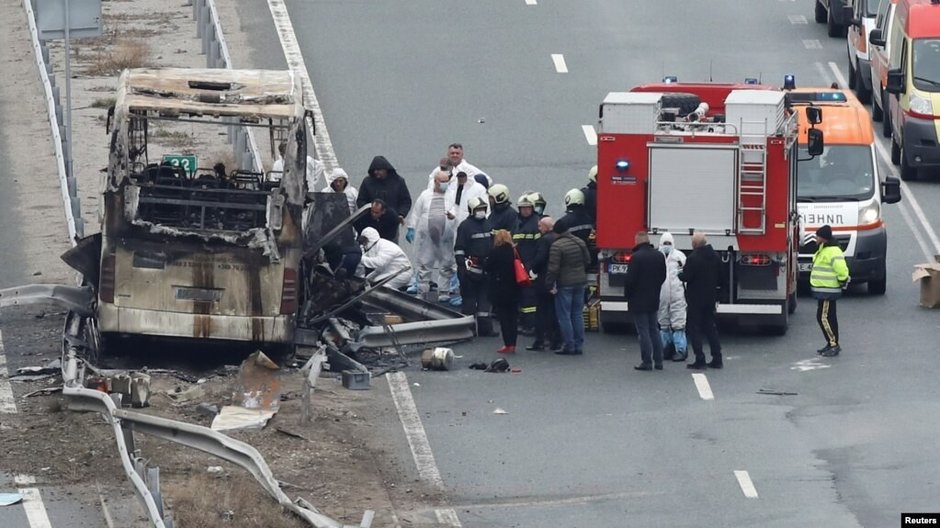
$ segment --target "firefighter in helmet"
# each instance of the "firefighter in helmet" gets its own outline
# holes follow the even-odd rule
[[[511,196],[508,187],[503,184],[494,184],[488,190],[490,208],[490,214],[489,221],[494,232],[501,229],[504,229],[511,232],[515,226],[516,218],[516,213],[511,204]]]
[[[597,259],[596,242],[594,236],[594,224],[585,207],[585,194],[579,189],[571,189],[566,194],[564,198],[566,209],[566,214],[555,223],[560,223],[567,228],[569,233],[585,242],[591,254],[591,265],[589,269],[589,273],[596,272],[598,262]]]
[[[515,225],[511,232],[514,244],[527,271],[531,271],[537,248],[537,243],[541,235],[539,228],[539,217],[535,212],[535,207],[531,194],[525,193],[518,199],[517,204],[518,214]],[[520,311],[519,326],[521,335],[534,335],[536,305],[537,301],[534,290],[530,288],[521,288],[520,293]]]
[[[596,164],[589,170],[588,177],[588,183],[581,190],[584,196],[584,207],[586,212],[596,226],[597,210],[597,175],[598,169]]]
[[[535,214],[541,218],[546,216],[545,210],[547,203],[544,197],[540,192],[535,191],[529,193],[530,200],[534,206],[534,210]]]
[[[455,242],[454,254],[457,266],[462,302],[461,310],[463,314],[476,316],[477,336],[495,336],[490,311],[491,307],[487,290],[487,285],[482,266],[484,260],[493,248],[493,229],[487,217],[487,202],[481,197],[473,197],[468,202],[469,217],[458,226]]]

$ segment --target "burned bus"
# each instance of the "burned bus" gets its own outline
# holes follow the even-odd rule
[[[303,250],[302,218],[306,194],[307,131],[300,80],[289,71],[201,69],[131,69],[121,74],[114,107],[109,115],[110,150],[108,167],[101,179],[100,233],[82,240],[66,261],[81,271],[96,292],[95,317],[89,319],[96,341],[129,336],[207,340],[275,348],[292,344],[298,307],[299,271]],[[249,127],[260,134],[273,156],[276,145],[286,144],[281,172],[238,169],[228,139],[237,127]],[[250,165],[262,166],[260,159]]]

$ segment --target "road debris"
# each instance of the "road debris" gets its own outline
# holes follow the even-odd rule
[[[49,387],[36,390],[27,393],[22,397],[32,397],[40,395],[47,395],[63,391],[61,386],[56,387]]]
[[[213,419],[211,429],[215,431],[227,431],[241,429],[262,429],[276,413],[279,408],[282,389],[279,366],[261,351],[256,351],[243,361],[239,371],[238,387],[232,397],[239,404],[223,406],[220,412]]]
[[[502,415],[509,414],[508,412],[501,408],[499,408],[497,407],[493,412],[493,414]]]
[[[23,495],[19,493],[0,493],[0,506],[8,506],[16,504],[23,500]]]
[[[443,347],[438,347],[431,349],[427,349],[422,353],[421,362],[424,369],[431,370],[446,371],[452,369],[454,358],[454,354],[452,349]]]
[[[779,390],[761,388],[756,394],[772,395],[789,396],[794,396],[799,394],[795,392],[780,391]]]

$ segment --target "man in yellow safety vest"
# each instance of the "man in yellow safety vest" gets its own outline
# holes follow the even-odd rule
[[[849,270],[842,250],[834,238],[831,227],[825,224],[816,231],[815,236],[818,248],[814,255],[810,278],[810,283],[813,295],[817,300],[818,304],[816,317],[827,342],[825,346],[816,352],[825,357],[834,357],[840,353],[838,322],[837,318],[836,301],[847,287],[850,281]]]

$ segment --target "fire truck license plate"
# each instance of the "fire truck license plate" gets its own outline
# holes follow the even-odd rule
[[[627,273],[628,269],[628,264],[621,264],[613,263],[609,265],[609,273],[614,274],[623,274]]]
[[[811,271],[812,263],[799,263],[798,266],[798,270],[801,272],[809,272]]]

